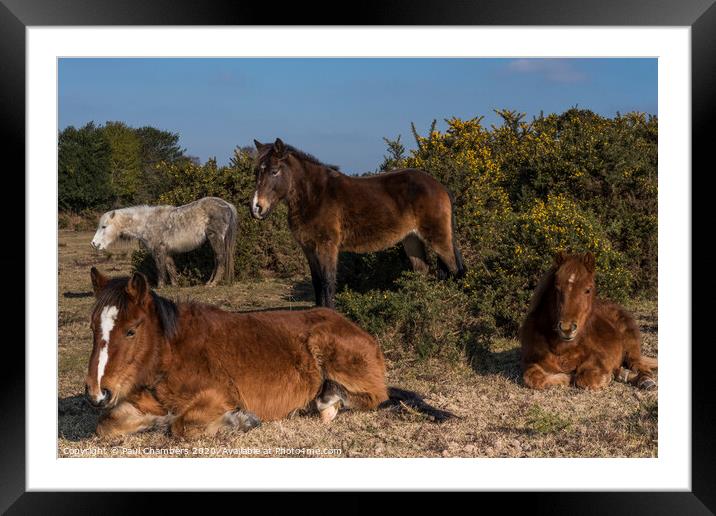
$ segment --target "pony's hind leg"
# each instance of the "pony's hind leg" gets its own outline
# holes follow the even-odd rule
[[[418,236],[414,234],[409,234],[403,241],[403,247],[410,261],[414,271],[423,273],[427,273],[429,268],[427,261],[425,246]]]
[[[225,272],[224,264],[225,262],[225,250],[224,235],[209,230],[207,237],[213,250],[214,256],[214,269],[211,277],[207,283],[208,286],[215,286],[223,279]]]
[[[451,275],[460,276],[462,272],[458,264],[457,256],[449,228],[441,229],[432,228],[432,230],[421,230],[420,234],[424,237],[425,242],[437,253],[438,278],[442,280],[446,279]]]
[[[330,423],[336,416],[340,408],[347,400],[347,394],[343,386],[331,380],[326,380],[323,384],[320,392],[316,399],[316,405],[321,417],[321,421],[326,424]]]
[[[375,409],[379,404],[387,399],[387,395],[381,396],[367,392],[350,392],[341,384],[332,380],[326,380],[323,385],[319,394],[316,399],[316,406],[319,412],[322,422],[326,424],[330,423],[336,416],[341,407],[348,409],[367,410]]]
[[[627,361],[626,363],[628,367],[620,367],[615,375],[615,379],[618,381],[636,386],[638,388],[646,390],[651,390],[655,389],[657,385],[652,369],[645,363],[641,360],[631,362]]]
[[[625,326],[624,333],[624,364],[626,368],[622,367],[616,375],[617,380],[631,384],[641,389],[651,390],[656,388],[656,382],[653,370],[656,366],[656,360],[641,355],[640,343],[641,337],[639,329],[635,321],[629,316],[622,314]]]
[[[172,286],[178,286],[178,272],[174,261],[172,255],[166,254],[166,269],[170,282]]]

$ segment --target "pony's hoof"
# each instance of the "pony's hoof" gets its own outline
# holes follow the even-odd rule
[[[227,422],[231,425],[238,428],[243,431],[246,432],[261,425],[260,419],[252,413],[238,409],[227,414]]]
[[[615,376],[615,380],[624,383],[629,383],[630,378],[634,378],[634,373],[629,369],[622,367],[621,367],[618,372]]]
[[[646,379],[641,380],[638,385],[639,388],[645,390],[652,390],[656,389],[657,385],[655,381],[653,379],[649,378],[644,378]]]
[[[338,408],[337,404],[334,404],[320,411],[321,421],[325,424],[331,423],[336,416],[338,412]]]

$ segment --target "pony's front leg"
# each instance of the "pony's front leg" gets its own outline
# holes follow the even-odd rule
[[[122,402],[102,416],[96,430],[97,435],[101,437],[111,437],[139,432],[146,430],[166,428],[171,421],[172,417],[168,413],[149,393],[142,393],[133,399]]]
[[[611,381],[613,377],[612,371],[597,360],[587,360],[578,367],[575,376],[575,384],[577,387],[589,390],[597,390],[606,387]]]
[[[337,271],[338,247],[329,242],[325,242],[319,247],[304,247],[304,252],[308,261],[311,273],[315,296],[316,306],[322,306],[335,309],[336,269]]]
[[[317,256],[314,252],[308,250],[304,250],[308,261],[314,292],[316,306],[323,306],[323,295],[322,288],[321,271]]]
[[[541,390],[555,386],[568,386],[571,382],[571,376],[565,373],[552,373],[547,371],[539,364],[533,363],[526,368],[523,375],[523,380],[525,385],[533,389]]]
[[[337,245],[327,244],[318,249],[316,254],[320,272],[320,276],[322,305],[335,310],[335,297],[338,251]]]
[[[261,424],[259,419],[251,413],[238,409],[225,396],[213,389],[209,389],[201,392],[192,399],[188,406],[172,424],[171,431],[173,435],[188,438],[195,438],[205,435],[213,435],[223,428],[234,427],[246,431]]]

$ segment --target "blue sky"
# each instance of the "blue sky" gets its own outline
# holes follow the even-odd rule
[[[180,144],[203,161],[214,155],[220,164],[227,163],[236,145],[249,145],[253,140],[272,141],[277,137],[347,171],[362,172],[377,169],[385,152],[384,136],[392,138],[402,134],[402,141],[411,149],[410,121],[424,134],[433,119],[438,119],[438,128],[445,128],[444,119],[454,116],[468,118],[484,115],[484,124],[499,123],[493,109],[507,108],[527,113],[529,118],[540,113],[561,112],[575,105],[608,116],[635,110],[657,115],[657,59],[249,59],[72,59],[59,61],[59,127],[80,126],[90,122],[122,121],[132,126],[150,125],[181,134]]]

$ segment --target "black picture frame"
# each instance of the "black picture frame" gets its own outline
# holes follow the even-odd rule
[[[158,25],[480,25],[691,26],[692,74],[692,169],[699,173],[692,173],[692,236],[711,236],[708,202],[697,202],[697,196],[710,194],[705,182],[714,168],[709,158],[715,135],[713,117],[716,110],[716,0],[596,0],[442,1],[430,0],[363,2],[353,8],[335,3],[270,3],[227,1],[202,2],[187,0],[0,0],[0,144],[5,158],[13,158],[16,170],[25,170],[25,30],[27,26]],[[487,507],[531,505],[530,514],[712,514],[716,509],[716,460],[715,400],[712,396],[711,342],[698,338],[697,327],[693,326],[692,342],[665,344],[692,348],[692,490],[688,492],[653,492],[482,494],[492,499]],[[17,343],[3,358],[0,402],[0,510],[13,514],[37,513],[136,512],[138,493],[51,493],[25,492],[25,354]],[[701,305],[697,293],[713,286],[713,279],[692,282],[692,322],[709,321],[710,309],[707,296]],[[692,249],[692,277],[697,278],[695,271],[707,271],[707,254],[697,255],[694,247],[708,245],[707,238],[694,238]],[[0,258],[4,269],[25,270],[25,253],[18,250]],[[186,495],[173,495],[161,500],[165,513],[175,504],[186,505]],[[362,501],[351,502],[355,495],[345,495],[339,503],[354,510],[368,505]],[[24,180],[17,180],[12,196],[18,203],[24,203]],[[16,241],[25,242],[25,226],[15,224]],[[25,292],[18,273],[4,283],[18,282],[14,292]],[[427,510],[432,503],[421,496],[411,497]],[[24,303],[14,297],[15,309],[24,309]]]

